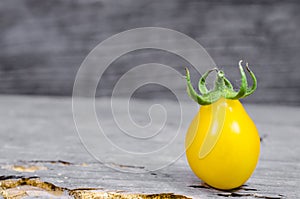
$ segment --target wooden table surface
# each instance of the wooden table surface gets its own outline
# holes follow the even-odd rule
[[[300,131],[300,108],[271,105],[245,105],[246,109],[255,122],[262,138],[260,160],[256,170],[250,179],[239,189],[227,192],[213,189],[205,185],[193,174],[188,166],[184,155],[177,160],[175,158],[172,164],[161,169],[154,169],[170,161],[164,154],[153,159],[149,158],[141,162],[132,159],[132,164],[125,158],[116,157],[108,151],[100,155],[104,158],[102,162],[98,161],[89,153],[81,142],[75,127],[72,114],[72,102],[70,98],[31,97],[25,96],[0,96],[1,121],[0,132],[1,137],[0,142],[1,150],[0,163],[0,194],[7,198],[37,197],[52,198],[94,198],[163,198],[222,198],[231,197],[254,198],[300,198]],[[137,115],[141,122],[149,122],[144,107],[149,107],[150,101],[135,101],[133,119]],[[118,132],[110,117],[102,117],[102,121],[106,129],[110,129],[107,135],[118,139]],[[192,101],[183,103],[184,109],[190,112],[190,116],[183,120],[183,128],[188,127],[188,122],[198,110]],[[163,101],[169,108],[168,116],[172,119],[177,119],[177,108],[178,104],[172,101]],[[109,99],[99,99],[96,103],[97,111],[101,111],[108,107]],[[124,100],[120,99],[114,102],[120,105],[118,115],[126,117],[126,108],[122,106]],[[81,134],[83,140],[92,142],[95,137]],[[143,146],[147,150],[162,141],[154,139],[153,144]],[[171,128],[177,123],[173,121],[165,123]],[[183,140],[177,143],[179,149],[182,149]],[[178,135],[184,138],[185,130]],[[88,121],[85,126],[89,132]],[[153,119],[154,124],[160,121]],[[134,143],[126,143],[130,145],[134,147]]]

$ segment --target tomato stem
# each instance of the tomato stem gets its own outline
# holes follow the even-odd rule
[[[241,84],[239,90],[236,92],[233,87],[229,80],[225,76],[223,71],[216,68],[210,70],[203,74],[203,75],[199,80],[198,87],[200,94],[195,91],[191,83],[189,70],[186,68],[187,91],[190,97],[200,105],[208,105],[213,103],[218,100],[222,97],[227,99],[231,99],[236,100],[250,95],[256,90],[257,86],[257,82],[256,78],[254,74],[250,69],[247,62],[246,64],[246,68],[250,75],[252,79],[253,83],[251,88],[248,87],[247,78],[242,65],[243,60],[239,60],[239,67],[241,75]],[[209,91],[206,86],[206,79],[211,72],[217,72],[217,77],[215,81],[215,84],[213,89]]]

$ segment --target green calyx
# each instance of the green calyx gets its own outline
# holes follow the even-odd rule
[[[251,77],[253,82],[251,87],[248,87],[247,78],[244,70],[242,64],[242,60],[240,60],[239,65],[241,76],[241,83],[239,91],[235,91],[231,83],[225,76],[223,71],[216,68],[210,70],[205,73],[200,79],[198,84],[198,88],[200,92],[200,94],[197,93],[193,87],[190,80],[190,74],[188,69],[186,67],[186,71],[187,91],[189,96],[200,105],[208,105],[213,103],[222,98],[230,99],[235,100],[246,97],[252,94],[256,90],[257,86],[257,81],[255,76],[253,72],[249,68],[246,62],[246,68],[249,73]],[[209,91],[206,86],[206,77],[212,72],[217,72],[217,77],[215,81],[215,84],[213,89]]]

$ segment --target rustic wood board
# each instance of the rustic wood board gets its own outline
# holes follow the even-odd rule
[[[212,189],[201,182],[190,170],[184,156],[180,158],[171,165],[159,170],[147,172],[148,165],[153,161],[149,159],[142,165],[137,165],[133,161],[132,165],[120,165],[117,159],[110,159],[111,168],[94,159],[85,149],[81,143],[75,128],[72,115],[71,98],[26,97],[22,96],[0,96],[0,103],[1,114],[0,141],[0,170],[1,190],[7,180],[23,181],[23,189],[27,190],[27,195],[33,195],[42,192],[44,185],[38,186],[38,181],[55,184],[51,189],[64,190],[63,194],[56,197],[65,197],[76,196],[78,190],[83,197],[83,191],[101,193],[101,197],[106,197],[113,193],[118,195],[110,195],[112,197],[121,197],[125,198],[136,197],[140,194],[140,198],[146,197],[169,198],[174,197],[209,198],[238,197],[251,198],[300,198],[300,148],[299,141],[300,135],[299,130],[300,126],[299,107],[270,106],[266,105],[246,105],[245,107],[256,123],[262,138],[262,149],[259,164],[254,174],[242,188],[229,192]],[[134,114],[141,115],[145,114],[144,109],[151,101],[136,101]],[[182,104],[191,114],[191,119],[198,107],[191,102]],[[100,107],[99,111],[109,103],[109,99],[101,98],[96,103]],[[176,110],[179,105],[172,101],[164,101],[172,110]],[[131,172],[120,172],[115,169],[128,168]],[[107,120],[107,124],[113,128],[113,122]],[[157,157],[158,163],[167,157]],[[117,103],[122,104],[125,99],[118,99]],[[118,132],[112,130],[109,134],[117,134]],[[43,197],[54,197],[50,195],[44,194]],[[187,126],[189,122],[185,121],[183,125]],[[165,194],[161,193],[174,193],[175,195]],[[142,195],[144,194],[159,194],[157,195]],[[81,99],[83,103],[87,99]],[[19,185],[18,191],[22,190]]]
[[[95,46],[109,37],[126,30],[142,27],[160,27],[173,29],[181,32],[196,40],[205,48],[215,61],[218,66],[225,69],[232,80],[240,81],[237,64],[240,59],[246,59],[258,77],[260,86],[257,91],[257,95],[248,100],[257,103],[278,103],[299,105],[300,101],[299,89],[300,83],[298,62],[300,62],[298,54],[300,50],[299,15],[300,3],[296,0],[262,0],[246,0],[242,2],[235,0],[225,0],[221,1],[211,0],[194,1],[174,0],[157,1],[149,0],[124,0],[120,1],[102,0],[59,0],[46,2],[30,0],[11,0],[0,2],[0,43],[1,47],[0,56],[0,93],[12,94],[71,95],[76,72],[86,56]],[[184,74],[184,67],[190,65],[186,61],[170,53],[150,50],[142,50],[124,55],[114,62],[106,72],[103,78],[103,83],[99,88],[98,95],[103,96],[109,96],[113,86],[123,73],[137,65],[153,62],[169,65]],[[165,95],[165,90],[161,88],[152,88],[152,95],[158,96]],[[142,96],[149,97],[148,92],[144,91]],[[172,80],[172,76],[167,75],[163,78]],[[108,54],[113,54],[113,50],[107,49]],[[196,67],[202,67],[200,62]],[[170,37],[169,41],[176,40]]]

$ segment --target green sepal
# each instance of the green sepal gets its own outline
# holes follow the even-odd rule
[[[196,102],[201,105],[208,105],[213,103],[218,100],[222,97],[228,99],[236,100],[250,95],[256,90],[257,86],[257,81],[255,76],[248,66],[248,63],[246,63],[246,68],[250,75],[252,79],[253,83],[251,88],[248,88],[247,78],[244,70],[242,66],[242,59],[239,63],[239,67],[241,75],[241,83],[239,91],[234,91],[233,87],[229,80],[225,76],[223,71],[216,68],[208,71],[199,79],[198,87],[200,94],[196,92],[191,83],[189,70],[186,67],[187,94]],[[215,85],[213,90],[209,91],[206,86],[205,82],[208,75],[213,71],[217,72],[217,77],[215,81]]]
[[[201,94],[207,94],[208,92],[208,90],[205,83],[206,83],[206,79],[208,75],[212,72],[218,70],[215,68],[213,69],[212,69],[203,74],[203,76],[199,79],[198,88]]]
[[[250,75],[252,79],[252,87],[247,89],[246,95],[243,97],[246,97],[250,95],[256,90],[257,86],[257,82],[256,78],[254,74],[250,69],[248,65],[248,63],[246,63],[246,68]]]

